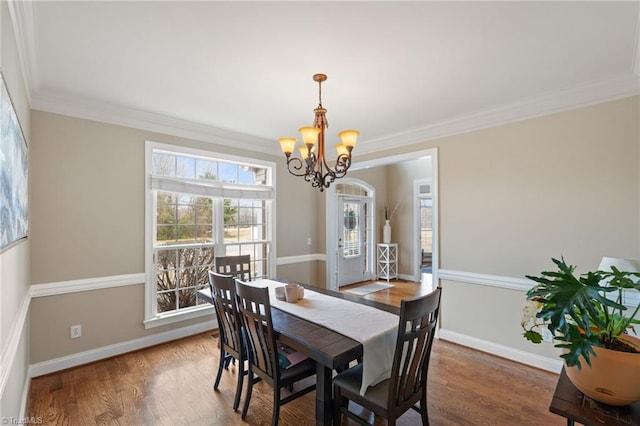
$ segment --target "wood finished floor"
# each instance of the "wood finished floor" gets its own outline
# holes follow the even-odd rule
[[[31,379],[26,417],[43,417],[44,424],[53,425],[271,425],[271,388],[263,383],[256,383],[247,416],[243,421],[232,409],[237,370],[233,365],[223,373],[219,391],[212,389],[219,353],[217,339],[205,333],[56,373]],[[435,340],[430,366],[428,396],[430,425],[563,425],[565,421],[547,410],[557,379],[556,375],[441,340]],[[280,426],[314,425],[314,392],[284,406],[281,410]],[[362,297],[399,305],[401,299],[418,295],[426,290],[415,283],[393,282],[394,287]],[[410,409],[399,421],[398,425],[420,425],[419,415]],[[342,425],[356,425],[351,420],[343,419]],[[386,425],[384,420],[376,419],[375,425]]]

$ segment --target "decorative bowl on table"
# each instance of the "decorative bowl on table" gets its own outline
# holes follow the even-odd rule
[[[277,300],[286,301],[285,286],[281,286],[279,287],[275,287],[275,296]]]

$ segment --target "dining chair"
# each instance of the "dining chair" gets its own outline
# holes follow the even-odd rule
[[[215,263],[215,272],[226,275],[231,275],[238,279],[245,281],[249,281],[252,279],[251,272],[251,264],[250,255],[237,255],[233,256],[227,256],[215,257],[214,261]]]
[[[274,388],[272,422],[273,426],[278,425],[280,407],[285,404],[314,390],[316,386],[315,382],[307,387],[293,392],[293,383],[316,374],[316,364],[314,360],[307,358],[286,368],[281,368],[279,360],[280,352],[273,326],[268,288],[252,286],[240,280],[236,280],[236,287],[238,308],[243,325],[245,329],[248,343],[249,365],[247,392],[241,417],[246,417],[254,383],[254,374]],[[281,393],[281,388],[288,388],[292,393],[283,397]]]
[[[246,341],[242,328],[236,300],[235,278],[230,275],[222,275],[209,270],[209,283],[213,300],[218,323],[220,339],[220,356],[217,374],[214,385],[214,389],[218,389],[223,369],[228,369],[229,363],[233,360],[238,360],[238,369],[236,391],[233,406],[234,412],[238,408],[242,391],[244,376],[248,374],[244,361],[248,359],[248,354],[246,348]]]
[[[430,294],[401,302],[397,339],[390,378],[368,388],[364,395],[359,395],[362,381],[363,364],[359,364],[333,377],[334,399],[334,425],[340,425],[343,413],[360,424],[367,425],[367,421],[349,410],[349,400],[386,419],[388,424],[392,426],[396,424],[396,420],[410,408],[420,412],[423,425],[428,425],[427,394],[427,381],[429,361],[440,305],[441,289],[437,288]],[[414,406],[417,402],[421,403],[419,407]]]

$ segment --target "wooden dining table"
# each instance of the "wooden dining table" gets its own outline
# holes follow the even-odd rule
[[[315,410],[316,425],[332,425],[333,405],[332,382],[333,370],[345,367],[352,361],[361,358],[363,354],[363,345],[357,341],[320,325],[272,307],[272,315],[274,330],[279,334],[278,339],[283,343],[305,354],[316,362],[316,387]],[[399,314],[399,308],[339,292],[297,283],[307,289],[335,297],[374,307],[390,313]],[[197,292],[197,297],[213,304],[210,289],[202,289]],[[285,284],[291,281],[277,279]]]

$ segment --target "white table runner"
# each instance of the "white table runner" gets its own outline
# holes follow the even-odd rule
[[[325,327],[342,334],[359,342],[363,345],[363,380],[360,392],[363,395],[368,387],[376,384],[390,376],[397,336],[398,316],[394,314],[365,305],[312,291],[305,288],[305,298],[295,303],[289,303],[275,299],[275,287],[283,286],[285,283],[268,280],[257,280],[249,283],[261,287],[270,287],[270,302],[272,306]]]

